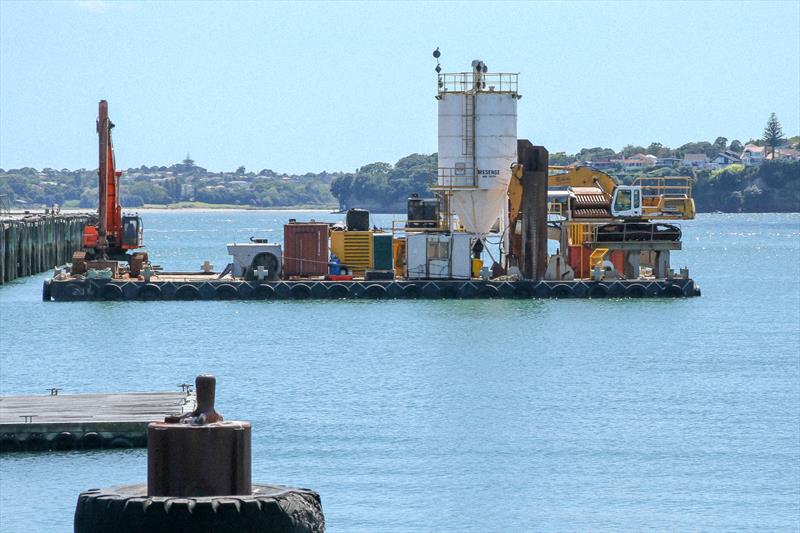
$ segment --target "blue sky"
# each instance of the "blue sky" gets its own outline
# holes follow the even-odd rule
[[[336,3],[118,3],[97,1],[47,3],[0,1],[0,167],[96,167],[95,119],[98,99],[109,99],[119,167],[176,163],[189,151],[199,165],[214,170],[245,168],[295,172],[349,170],[372,161],[394,162],[408,153],[436,151],[435,61],[430,53],[438,45],[445,72],[466,70],[474,57],[483,59],[492,71],[520,72],[519,134],[558,152],[600,145],[615,148],[658,141],[671,146],[723,136],[744,140],[759,136],[770,112],[776,112],[788,136],[800,133],[800,1],[736,3],[738,2]]]

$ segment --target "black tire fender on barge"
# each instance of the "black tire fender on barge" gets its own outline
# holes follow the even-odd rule
[[[422,291],[419,285],[413,284],[404,287],[402,293],[402,297],[406,299],[419,299],[422,295]]]
[[[252,484],[253,492],[249,495],[206,497],[147,497],[147,485],[131,485],[84,491],[79,495],[74,517],[74,533],[97,533],[102,532],[131,533],[135,532],[162,533],[182,531],[201,531],[249,533],[253,532],[322,533],[325,527],[319,495],[315,491],[277,486]]]
[[[463,289],[463,285],[458,288],[452,284],[448,284],[441,287],[440,292],[440,297],[446,299],[457,299],[462,297]]]
[[[573,291],[571,287],[565,284],[561,284],[556,286],[552,289],[551,294],[553,298],[561,299],[574,297]]]
[[[513,293],[513,298],[518,299],[530,299],[534,297],[534,290],[530,287],[526,285],[518,284],[514,286]]]
[[[662,296],[676,298],[680,298],[685,296],[684,289],[678,285],[672,284],[668,284],[662,291]]]
[[[157,300],[161,300],[161,288],[157,285],[149,283],[139,288],[137,295],[137,299],[146,301]]]
[[[382,299],[387,297],[386,290],[382,285],[375,284],[367,286],[362,295],[364,299]]]
[[[251,294],[251,299],[262,300],[270,300],[276,298],[276,294],[274,288],[268,285],[257,285],[253,290]]]
[[[123,292],[120,286],[111,283],[106,283],[102,288],[100,292],[101,294],[101,299],[108,301],[114,301],[123,299]]]
[[[214,291],[214,299],[221,300],[232,300],[238,298],[238,291],[236,287],[232,285],[225,283],[227,284],[222,284],[216,287]]]
[[[347,286],[338,283],[330,286],[326,289],[326,295],[328,299],[345,299],[350,296],[350,292]]]
[[[625,296],[629,298],[643,298],[647,296],[647,290],[643,285],[639,284],[635,284],[626,288],[625,292]]]
[[[499,293],[498,289],[494,286],[490,285],[485,285],[478,290],[478,298],[489,299],[499,298]]]
[[[307,299],[311,298],[312,294],[311,288],[305,284],[298,284],[291,287],[290,294],[292,299],[300,300]]]
[[[200,293],[197,287],[193,285],[189,284],[185,284],[178,287],[175,293],[175,298],[179,300],[196,300],[200,298]]]
[[[607,298],[609,294],[609,290],[604,285],[599,284],[592,286],[589,290],[588,294],[589,298],[594,299],[603,299]]]

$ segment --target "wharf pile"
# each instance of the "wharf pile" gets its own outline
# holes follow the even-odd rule
[[[192,411],[196,404],[195,393],[187,389],[181,392],[146,392],[94,394],[58,394],[58,389],[50,389],[49,395],[9,396],[0,397],[0,451],[31,451],[81,449],[146,447],[147,423]]]
[[[0,214],[0,285],[20,277],[36,274],[67,263],[71,260],[73,252],[81,247],[84,228],[89,218],[89,214],[81,213],[61,214],[39,213]]]

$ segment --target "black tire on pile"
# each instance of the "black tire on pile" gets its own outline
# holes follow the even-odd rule
[[[228,532],[323,533],[325,526],[319,495],[311,490],[268,485],[254,485],[252,495],[184,498],[178,497],[146,497],[147,485],[134,485],[88,490],[79,495],[74,518],[74,533],[114,532],[119,533],[198,531]]]

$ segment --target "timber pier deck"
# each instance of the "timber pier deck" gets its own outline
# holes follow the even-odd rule
[[[700,288],[689,278],[649,279],[594,281],[586,280],[546,281],[420,280],[375,281],[335,281],[309,280],[261,282],[226,278],[219,279],[215,274],[192,274],[182,275],[165,273],[146,281],[134,279],[77,279],[73,278],[45,280],[43,288],[43,300],[48,301],[146,300],[248,300],[357,299],[461,299],[484,298],[612,298],[687,297],[700,296]]]
[[[146,447],[146,433],[148,422],[163,421],[165,416],[189,412],[195,409],[195,392],[155,392],[98,394],[10,396],[0,397],[0,451],[27,451],[104,448]]]

